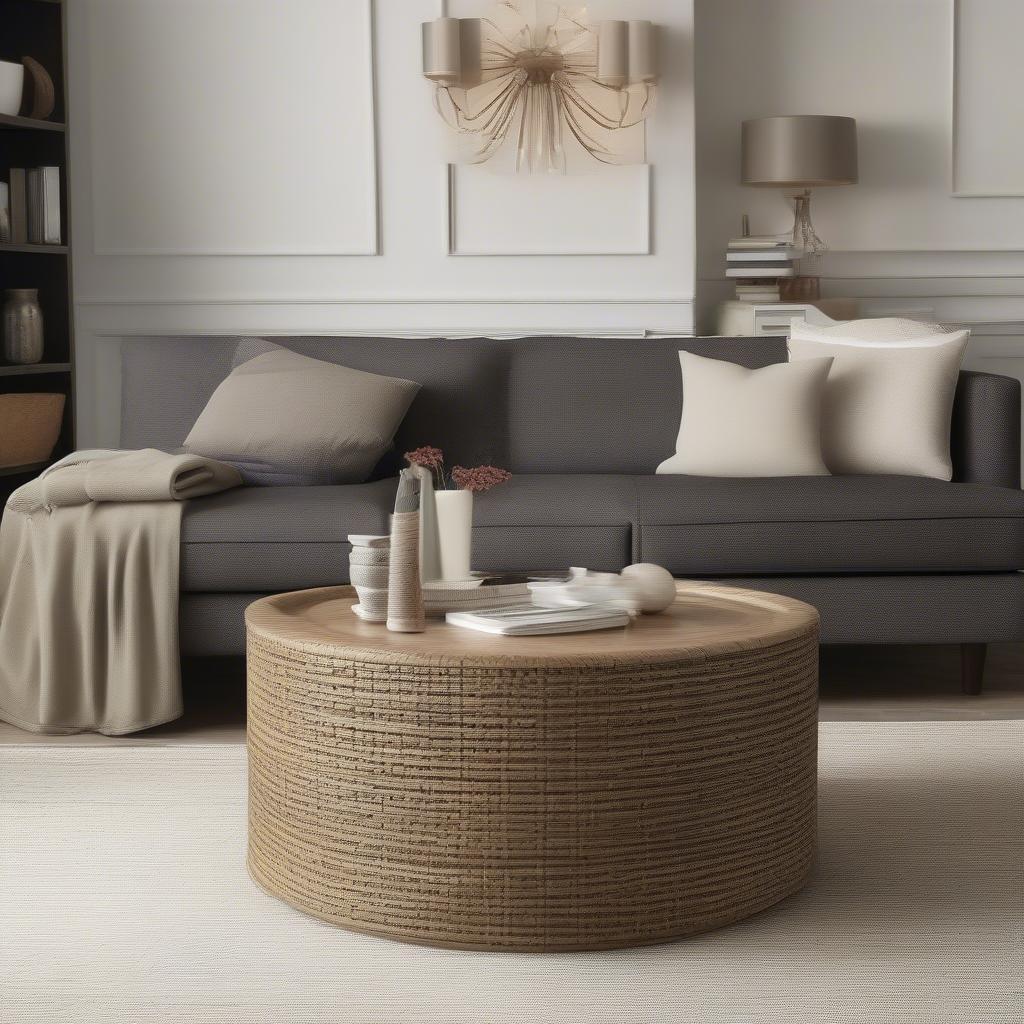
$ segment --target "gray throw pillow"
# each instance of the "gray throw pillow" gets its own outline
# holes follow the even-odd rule
[[[236,465],[246,483],[270,486],[363,483],[392,442],[393,437],[420,387],[416,382],[382,376],[307,357],[260,339],[245,339],[239,344],[232,372],[217,388],[184,442],[185,450]]]

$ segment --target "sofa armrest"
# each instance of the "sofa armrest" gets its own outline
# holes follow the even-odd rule
[[[987,483],[1016,489],[1021,487],[1021,383],[1015,378],[971,371],[961,371],[956,389],[952,416],[951,447],[954,481]]]

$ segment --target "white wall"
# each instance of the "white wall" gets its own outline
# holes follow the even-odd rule
[[[695,287],[692,56],[692,0],[629,0],[629,17],[649,17],[661,23],[665,74],[649,133],[650,168],[596,169],[585,178],[532,184],[529,178],[488,179],[484,168],[460,168],[452,181],[439,151],[430,88],[420,75],[420,22],[441,13],[440,0],[118,0],[83,0],[69,5],[72,182],[80,444],[116,441],[119,337],[147,333],[341,333],[402,334],[692,332]],[[268,215],[262,203],[274,203],[283,189],[295,205],[298,230]],[[233,165],[242,195],[209,189],[204,174]],[[328,21],[321,36],[313,26],[335,6],[354,16],[351,33]],[[221,33],[233,17],[238,31],[225,48],[204,47],[204,32]],[[182,223],[183,185],[195,181],[199,214]],[[488,0],[453,0],[453,14],[485,10]],[[296,165],[308,169],[308,193],[289,189]],[[351,103],[372,128],[373,147],[346,110]],[[533,202],[548,202],[551,215],[538,220]],[[365,8],[373,19],[363,34],[357,15]],[[318,208],[334,219],[329,230],[313,214]],[[247,31],[247,11],[260,17],[260,28]],[[537,227],[523,233],[524,210]],[[346,79],[336,61],[358,71]],[[453,227],[449,199],[461,220]]]
[[[820,264],[825,294],[860,297],[868,314],[905,309],[930,309],[943,320],[971,323],[977,338],[994,340],[975,352],[1003,353],[1024,328],[1024,199],[1017,197],[960,198],[952,196],[952,129],[954,0],[696,0],[697,59],[698,277],[705,310],[729,290],[722,280],[724,242],[739,231],[740,213],[750,212],[753,232],[783,231],[792,224],[792,213],[779,193],[739,185],[739,132],[744,118],[791,113],[827,113],[857,117],[860,148],[860,184],[817,191],[812,205],[816,227],[831,248]],[[1003,20],[1007,37],[1019,19],[1020,0],[960,0],[962,18],[968,19],[957,69],[958,85],[984,90],[994,62],[1004,91],[1021,104],[1024,82],[1018,50],[1010,61],[1005,48],[992,50],[976,26]],[[1024,154],[1019,123],[1007,123],[998,110],[974,101],[964,113],[960,140],[971,147],[972,167],[990,158],[984,140],[1013,135],[1019,156],[1019,192],[1024,194]]]

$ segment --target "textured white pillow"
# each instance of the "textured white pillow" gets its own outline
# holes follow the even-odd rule
[[[834,360],[825,390],[822,439],[826,464],[834,474],[896,474],[951,480],[950,431],[954,394],[969,331],[947,331],[938,326],[902,319],[854,320],[824,328],[794,321],[789,347],[791,362],[831,356]]]
[[[240,342],[241,358],[265,348],[270,349],[238,365],[217,388],[183,444],[187,451],[228,462],[238,467],[246,483],[266,485],[304,485],[364,482],[387,449],[421,385],[411,381],[386,377],[307,357],[270,343]]]
[[[727,361],[705,358],[682,350],[679,354],[683,385],[683,406],[675,454],[657,467],[657,474],[683,474],[720,477],[760,477],[830,475],[822,457],[820,415],[823,390],[832,360],[823,358],[796,363],[780,363],[752,370]]]

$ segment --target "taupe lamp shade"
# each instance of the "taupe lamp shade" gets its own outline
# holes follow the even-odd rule
[[[820,115],[791,115],[745,120],[742,125],[742,183],[750,186],[806,188],[857,183],[858,175],[856,121],[851,117]]]

